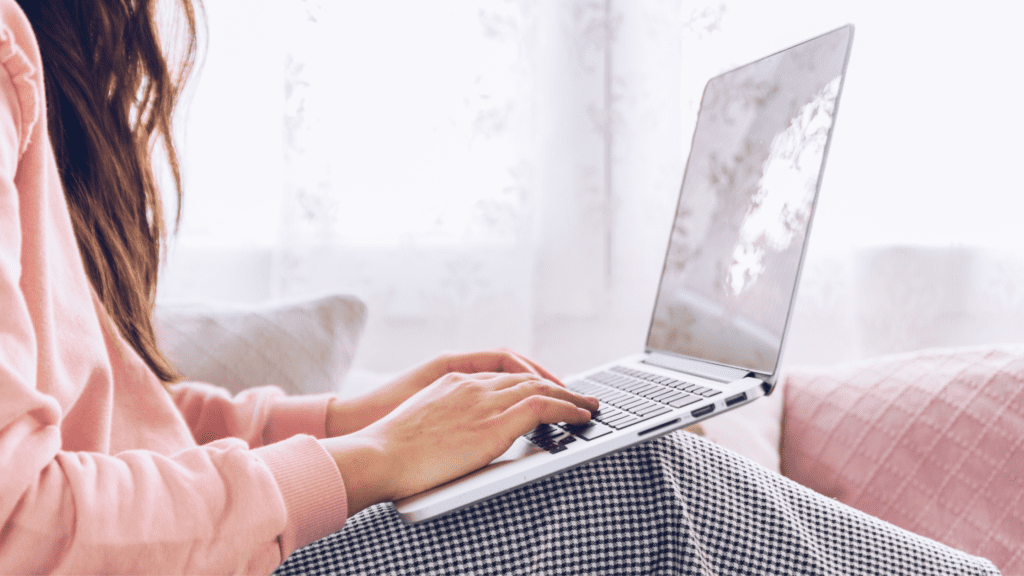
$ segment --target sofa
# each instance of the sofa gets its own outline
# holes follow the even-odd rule
[[[688,428],[816,491],[910,531],[993,561],[1005,575],[1024,574],[1024,345],[929,349],[828,366],[793,366],[783,369],[774,395]],[[158,339],[166,354],[186,378],[218,384],[237,392],[255,382],[278,385],[290,393],[334,392],[344,396],[359,393],[386,380],[386,376],[350,369],[366,319],[366,307],[354,296],[335,295],[258,307],[158,306],[155,319]]]

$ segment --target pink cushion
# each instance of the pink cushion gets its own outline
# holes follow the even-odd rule
[[[919,351],[827,368],[798,368],[785,375],[785,407],[782,438],[782,472],[791,478],[819,492],[906,529],[992,561],[1006,574],[1024,574],[1024,345]]]

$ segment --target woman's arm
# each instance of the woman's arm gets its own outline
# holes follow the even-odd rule
[[[334,399],[329,404],[326,418],[326,433],[328,437],[340,436],[360,430],[384,417],[412,396],[439,379],[451,373],[472,374],[485,372],[533,374],[562,386],[562,384],[555,376],[534,362],[508,349],[461,354],[444,354],[405,372],[381,388],[359,397],[345,400]]]
[[[327,437],[325,423],[328,419],[328,405],[335,397],[329,394],[302,396],[288,396],[279,388],[272,386],[260,386],[251,388],[233,396],[228,390],[208,384],[195,382],[184,382],[169,386],[173,399],[199,445],[220,439],[233,437],[243,439],[252,447],[259,447],[289,438],[297,434],[304,434],[319,438]]]
[[[294,550],[342,527],[347,508],[343,484],[334,464],[312,438],[300,436],[265,448],[250,450],[241,440],[223,440],[167,456],[142,450],[111,454],[61,451],[58,427],[38,417],[53,413],[44,406],[34,410],[20,410],[14,418],[5,418],[0,436],[0,452],[3,536],[0,542],[0,573],[72,572],[77,573],[269,573]],[[7,415],[16,408],[5,398],[2,407]]]
[[[199,443],[234,435],[254,446],[264,445],[304,432],[323,439],[320,444],[331,454],[345,482],[348,516],[372,504],[414,494],[483,466],[506,450],[514,440],[541,422],[586,422],[598,401],[570,393],[546,370],[507,349],[466,354],[445,354],[408,371],[383,388],[356,400],[340,401],[328,395],[289,398],[277,387],[252,388],[233,397],[226,390],[206,384],[188,383],[171,386],[173,396]]]

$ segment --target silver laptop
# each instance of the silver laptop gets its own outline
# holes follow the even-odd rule
[[[704,90],[644,352],[600,366],[565,381],[569,388],[601,399],[601,409],[587,425],[545,424],[516,440],[509,450],[482,469],[441,486],[394,503],[407,523],[429,520],[754,401],[773,390],[852,43],[853,27],[848,25],[711,79]]]

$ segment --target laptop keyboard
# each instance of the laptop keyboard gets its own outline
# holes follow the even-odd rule
[[[597,397],[601,403],[600,408],[591,421],[584,425],[556,424],[543,424],[523,436],[536,445],[552,453],[560,452],[577,439],[590,440],[650,419],[670,411],[719,394],[718,390],[630,368],[616,366],[609,369],[566,384],[568,389],[578,393]]]

